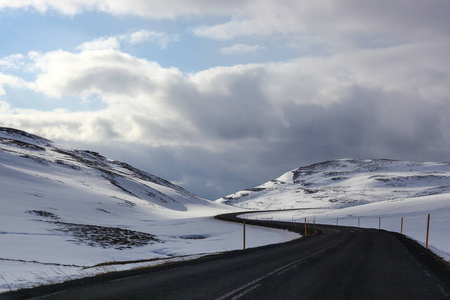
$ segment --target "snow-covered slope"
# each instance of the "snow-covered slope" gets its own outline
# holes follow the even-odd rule
[[[15,129],[0,127],[0,292],[10,287],[17,288],[37,281],[41,283],[48,277],[53,281],[60,273],[79,276],[83,269],[103,262],[151,259],[165,259],[175,256],[231,250],[241,247],[241,227],[237,224],[230,224],[214,220],[211,216],[231,209],[227,206],[198,197],[163,179],[139,170],[125,163],[108,159],[95,152],[64,147],[43,138]],[[251,245],[255,246],[292,239],[294,235],[253,228]]]
[[[450,163],[424,163],[390,160],[365,160],[343,159],[319,163],[289,171],[278,178],[254,188],[241,191],[219,199],[218,202],[242,208],[261,209],[319,208],[331,208],[335,209],[383,201],[391,201],[437,194],[450,193]]]
[[[249,217],[304,222],[351,226],[357,226],[395,231],[405,234],[424,244],[426,240],[427,216],[431,215],[429,242],[431,249],[444,258],[450,261],[450,163],[424,163],[390,160],[364,160],[345,159],[324,162],[296,169],[286,173],[277,179],[254,188],[241,191],[218,200],[218,202],[244,208],[269,210],[297,208],[318,208],[277,213],[272,212],[248,215]],[[403,228],[400,225],[403,219]]]
[[[2,176],[19,177],[29,183],[35,183],[45,187],[51,184],[67,193],[72,189],[89,193],[112,196],[113,200],[103,204],[95,203],[96,208],[106,210],[102,206],[119,202],[123,205],[140,205],[157,209],[166,208],[179,211],[187,211],[189,206],[195,205],[208,206],[213,206],[210,201],[202,199],[163,179],[139,170],[125,163],[108,159],[95,152],[84,150],[76,150],[56,145],[50,141],[18,130],[7,128],[0,128],[0,155],[2,155]],[[27,194],[38,198],[40,192]]]

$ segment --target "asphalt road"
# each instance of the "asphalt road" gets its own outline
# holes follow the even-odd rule
[[[385,231],[344,227],[318,226],[321,234],[283,244],[243,251],[235,251],[219,256],[208,257],[197,261],[95,278],[76,281],[68,284],[23,291],[11,294],[0,294],[0,299],[19,299],[36,297],[36,299],[450,299],[450,273],[447,265],[436,266],[424,249],[410,241],[405,241],[397,236]],[[277,226],[287,227],[293,224],[275,222]],[[304,231],[298,224],[295,229]]]

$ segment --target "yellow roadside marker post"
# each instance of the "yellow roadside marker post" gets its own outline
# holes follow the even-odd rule
[[[305,238],[307,235],[307,228],[306,219],[305,217],[305,222],[304,226],[305,230]]]
[[[426,243],[426,248],[428,248],[429,233],[430,221],[430,214],[428,214],[427,228]]]
[[[246,229],[245,227],[246,223],[244,220],[243,225],[243,248],[245,251],[246,247]]]
[[[402,234],[403,230],[403,216],[401,219],[401,229],[400,233]]]

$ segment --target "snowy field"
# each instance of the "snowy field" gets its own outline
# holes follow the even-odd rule
[[[122,250],[111,248],[106,249],[68,242],[66,234],[50,233],[46,227],[26,223],[16,224],[15,228],[9,228],[10,231],[0,233],[1,254],[0,263],[0,293],[13,289],[57,282],[108,272],[155,265],[177,260],[194,259],[206,254],[218,253],[242,248],[242,225],[214,220],[212,217],[199,217],[181,218],[177,217],[169,220],[159,219],[148,224],[144,223],[126,226],[156,235],[163,242]],[[246,244],[248,248],[274,243],[278,243],[298,238],[298,234],[286,231],[246,225]],[[138,260],[152,260],[145,262],[121,264],[117,263]],[[104,263],[112,263],[104,266],[95,266]],[[2,220],[9,221],[2,215]],[[5,222],[1,222],[2,229]]]

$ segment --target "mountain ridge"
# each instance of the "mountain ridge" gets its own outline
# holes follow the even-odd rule
[[[155,204],[168,207],[168,202],[179,203],[179,201],[161,191],[169,189],[173,190],[172,195],[174,194],[187,201],[193,201],[198,203],[208,201],[188,192],[181,187],[159,177],[138,169],[124,162],[117,161],[108,159],[96,152],[88,150],[81,150],[60,146],[49,140],[14,128],[0,127],[0,151],[12,155],[32,160],[48,167],[61,166],[69,168],[75,171],[85,171],[99,172],[101,177],[110,182],[110,184],[126,193],[134,196],[137,198],[147,200]],[[140,192],[132,191],[125,186],[133,182],[141,185]],[[178,209],[184,210],[180,205]],[[175,209],[175,205],[169,208]]]
[[[450,191],[450,163],[422,162],[416,162],[387,159],[338,159],[304,166],[287,172],[275,179],[258,186],[240,191],[216,200],[221,203],[242,208],[257,209],[276,209],[317,207],[338,208],[375,202],[401,199],[411,197],[415,197]]]

